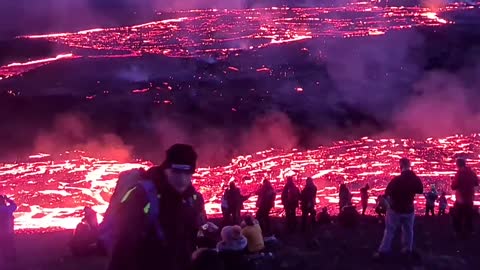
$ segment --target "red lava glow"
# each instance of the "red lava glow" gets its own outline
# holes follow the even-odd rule
[[[420,7],[376,7],[374,3],[358,2],[339,7],[321,8],[323,7],[301,8],[276,7],[256,9],[222,10],[213,9],[180,11],[167,14],[178,18],[159,20],[138,25],[109,28],[98,28],[69,33],[58,33],[24,36],[18,38],[42,39],[66,45],[73,49],[80,48],[98,50],[92,55],[84,55],[93,58],[106,58],[137,57],[143,54],[160,54],[172,57],[191,57],[209,55],[222,58],[242,50],[251,50],[309,39],[333,37],[340,38],[383,35],[388,32],[422,26],[440,26],[445,24],[454,23],[441,18],[442,14],[454,11],[472,9],[473,6],[462,3],[453,3],[437,10]],[[21,63],[14,63],[0,67],[0,80],[19,75],[50,62],[65,58],[73,58],[73,54],[64,54],[56,57]],[[229,68],[232,72],[237,70]]]
[[[465,136],[459,135],[437,139],[416,140],[406,139],[375,139],[364,138],[354,141],[339,141],[329,146],[323,146],[309,151],[272,149],[249,155],[236,157],[226,166],[199,168],[194,176],[194,184],[205,197],[207,213],[211,216],[220,214],[220,199],[226,184],[231,180],[235,180],[242,190],[243,194],[251,194],[256,190],[263,179],[271,179],[278,194],[275,209],[275,215],[283,215],[279,197],[286,176],[295,176],[298,185],[302,186],[304,177],[312,176],[318,188],[317,201],[319,207],[328,206],[334,213],[338,199],[338,184],[345,182],[354,195],[353,201],[357,204],[360,198],[358,190],[367,183],[373,188],[369,204],[374,205],[376,196],[383,192],[389,180],[398,173],[398,159],[405,156],[411,159],[415,170],[422,179],[427,190],[430,185],[435,185],[438,190],[447,192],[450,205],[455,199],[449,187],[456,170],[454,161],[457,156],[468,157],[470,166],[475,169],[480,166],[480,134]],[[109,198],[115,186],[118,174],[122,171],[142,167],[146,168],[152,165],[148,162],[136,161],[125,163],[105,158],[95,158],[84,152],[75,151],[56,156],[52,156],[43,153],[34,155],[23,161],[8,163],[0,163],[0,192],[14,198],[20,206],[16,216],[16,229],[74,228],[80,219],[79,213],[86,204],[102,214],[107,207]],[[245,211],[254,212],[256,196],[252,196],[245,204]],[[422,210],[424,203],[424,196],[417,196],[417,209]],[[475,204],[480,205],[480,195],[477,194]]]
[[[79,57],[69,53],[67,54],[60,54],[54,57],[42,59],[39,59],[21,63],[17,63],[17,62],[6,65],[0,67],[0,78],[2,77],[7,78],[19,75],[26,72],[42,66],[49,63],[63,59],[73,59]]]
[[[442,13],[454,10],[469,9],[468,5],[456,3],[449,5],[434,12],[428,8],[416,7],[377,7],[371,3],[361,2],[348,4],[346,6],[325,8],[320,7],[306,8],[299,8],[277,7],[257,9],[223,10],[212,9],[204,10],[193,10],[174,12],[169,15],[179,18],[156,21],[138,25],[112,28],[86,30],[72,33],[61,33],[26,36],[24,38],[46,39],[50,41],[65,44],[71,47],[113,51],[127,51],[138,54],[146,53],[161,54],[176,57],[186,57],[215,54],[223,57],[234,51],[249,49],[256,49],[277,44],[294,42],[306,39],[330,37],[347,37],[380,35],[393,30],[397,30],[419,26],[437,26],[449,23],[453,23],[439,17]]]

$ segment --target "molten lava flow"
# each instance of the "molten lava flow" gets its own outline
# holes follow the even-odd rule
[[[26,62],[20,63],[17,62],[5,65],[0,67],[0,77],[4,76],[6,78],[19,75],[31,70],[52,62],[57,61],[63,59],[72,59],[77,57],[70,53],[66,54],[61,54],[54,57],[42,59],[34,60]]]
[[[383,35],[388,32],[422,26],[437,26],[452,23],[440,17],[449,12],[471,10],[472,6],[459,3],[453,3],[434,11],[421,7],[377,7],[374,2],[359,2],[337,7],[295,8],[277,7],[258,9],[224,10],[213,9],[180,11],[168,14],[174,19],[167,19],[136,25],[111,28],[98,28],[69,33],[59,33],[24,36],[18,38],[42,39],[66,45],[72,48],[92,49],[97,51],[84,56],[93,58],[136,57],[146,53],[164,55],[170,57],[190,57],[215,55],[216,58],[224,58],[241,50],[252,50],[310,39],[334,37],[354,37]],[[43,64],[62,58],[57,57],[25,63],[15,63],[0,68],[0,79],[16,76]]]
[[[199,168],[194,177],[194,184],[205,197],[207,213],[212,216],[220,214],[220,200],[226,184],[234,178],[244,194],[253,194],[263,179],[270,179],[278,193],[274,213],[279,216],[282,212],[279,196],[286,176],[296,176],[298,185],[303,185],[303,179],[311,175],[318,187],[317,201],[319,207],[328,206],[335,212],[338,201],[338,187],[340,183],[346,182],[354,195],[354,204],[359,202],[359,189],[368,182],[372,188],[372,195],[369,201],[372,207],[376,197],[383,192],[389,180],[398,173],[398,159],[405,156],[411,158],[414,169],[422,179],[426,188],[432,184],[448,194],[449,204],[453,203],[454,198],[449,186],[456,169],[454,159],[458,156],[468,157],[470,166],[476,169],[480,166],[480,133],[468,136],[457,136],[419,141],[408,139],[373,139],[365,138],[355,141],[338,141],[331,146],[305,151],[294,150],[286,151],[273,149],[235,158],[227,166]],[[75,151],[54,157],[44,153],[33,155],[21,162],[0,164],[0,182],[2,186],[0,193],[5,193],[16,200],[20,206],[16,217],[16,229],[55,228],[73,228],[80,219],[79,211],[88,204],[101,214],[105,210],[119,173],[128,169],[151,166],[150,162],[137,162],[123,163],[112,160],[90,157],[87,152]],[[245,211],[255,211],[256,195],[245,202]],[[417,209],[422,210],[424,203],[424,196],[417,196]],[[477,193],[475,204],[479,205],[480,197]]]
[[[255,49],[314,38],[337,37],[354,37],[359,36],[382,35],[389,31],[422,26],[437,26],[448,22],[440,17],[443,13],[461,10],[467,10],[471,8],[464,4],[451,4],[434,12],[427,8],[419,7],[376,7],[374,3],[360,2],[338,7],[295,8],[277,7],[258,9],[226,10],[209,9],[174,12],[169,14],[178,18],[155,21],[137,25],[112,28],[101,28],[69,33],[64,33],[26,36],[22,38],[46,39],[50,41],[65,44],[73,48],[85,48],[110,51],[127,51],[134,54],[150,53],[155,54],[161,54],[173,57],[186,57],[215,54],[221,57],[240,50]]]

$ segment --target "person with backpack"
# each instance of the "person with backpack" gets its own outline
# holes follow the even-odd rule
[[[116,225],[115,239],[108,267],[109,270],[144,270],[160,268],[166,270],[183,270],[191,268],[191,256],[195,248],[197,232],[206,221],[203,196],[192,186],[192,176],[196,167],[197,155],[191,145],[177,144],[167,149],[166,160],[159,166],[152,167],[146,172],[145,177],[138,185],[128,191],[122,198]]]
[[[456,163],[458,170],[452,182],[452,188],[456,193],[456,200],[454,205],[453,224],[456,233],[460,235],[465,235],[473,233],[474,204],[475,189],[479,184],[479,180],[475,172],[471,168],[466,166],[466,159],[457,159]]]
[[[107,209],[103,216],[103,220],[99,226],[99,237],[98,242],[100,246],[107,255],[110,255],[113,247],[113,241],[116,236],[114,235],[115,231],[114,228],[119,222],[117,219],[122,204],[122,200],[125,195],[133,188],[139,184],[145,177],[145,170],[142,168],[125,171],[120,173],[113,193],[110,199],[108,208]]]
[[[240,215],[241,211],[243,208],[243,203],[250,197],[248,196],[243,196],[241,193],[240,189],[236,186],[234,181],[233,181],[229,183],[229,188],[225,191],[225,195],[224,195],[228,209],[228,220],[232,222],[232,224],[237,225],[240,223]],[[226,225],[228,224],[223,224]]]
[[[424,194],[426,201],[426,210],[425,215],[428,216],[431,214],[434,217],[435,203],[438,198],[438,195],[434,187],[432,187],[430,191]]]
[[[2,260],[8,263],[13,263],[15,260],[16,252],[14,239],[15,235],[14,230],[14,218],[13,213],[17,210],[17,206],[13,200],[9,198],[5,195],[0,195],[0,264]]]
[[[301,199],[302,221],[302,230],[306,232],[308,220],[310,214],[311,225],[313,226],[315,223],[316,213],[315,208],[316,202],[317,188],[314,183],[312,178],[310,177],[306,179],[306,184],[304,188],[301,193]]]
[[[289,232],[294,232],[296,228],[297,221],[296,214],[296,210],[299,206],[300,194],[298,187],[294,184],[293,177],[288,177],[284,188],[282,194],[281,199],[284,206],[286,216],[287,228]]]
[[[270,213],[275,204],[276,193],[272,185],[269,180],[264,180],[262,186],[257,192],[258,198],[256,203],[257,209],[256,217],[264,234],[264,235],[268,236],[272,233],[271,229],[270,220]]]
[[[415,215],[414,210],[414,201],[416,194],[423,194],[423,185],[420,179],[411,169],[411,162],[406,158],[401,158],[399,164],[400,164],[401,174],[393,179],[387,186],[385,194],[389,199],[390,204],[387,213],[385,221],[385,227],[383,239],[377,253],[373,254],[375,259],[379,259],[390,253],[393,239],[398,228],[401,227],[402,231],[402,242],[403,246],[402,253],[407,255],[411,255],[413,250],[414,230],[413,232]]]
[[[364,187],[360,189],[361,200],[362,210],[362,216],[365,216],[365,213],[368,206],[369,193],[368,192],[370,188],[369,184],[367,183]]]

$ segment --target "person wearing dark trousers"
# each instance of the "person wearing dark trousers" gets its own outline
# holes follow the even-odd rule
[[[458,170],[452,182],[452,188],[456,193],[456,200],[452,215],[454,228],[457,235],[464,236],[472,233],[473,231],[474,203],[475,189],[479,184],[478,178],[475,172],[470,168],[466,166],[466,159],[457,159],[456,163]]]
[[[312,227],[315,223],[316,213],[315,209],[316,201],[317,188],[313,182],[313,179],[309,177],[306,181],[306,187],[302,190],[301,195],[301,199],[302,221],[302,230],[306,232],[309,215],[310,217]]]
[[[264,180],[262,185],[260,189],[259,189],[257,193],[258,197],[256,205],[258,210],[257,211],[256,216],[261,228],[265,236],[270,236],[272,232],[271,228],[270,219],[270,214],[271,210],[274,206],[275,202],[276,193],[271,184],[269,180]]]
[[[438,195],[435,189],[432,187],[431,191],[425,193],[426,205],[426,211],[425,215],[428,216],[431,214],[433,216],[434,216],[435,202],[438,198]]]
[[[298,188],[294,183],[292,177],[288,177],[284,188],[282,194],[282,203],[284,206],[286,216],[287,228],[290,233],[295,232],[297,224],[296,211],[299,205],[300,196],[300,192]]]
[[[232,224],[236,225],[240,224],[240,214],[243,207],[243,203],[250,197],[248,196],[243,196],[241,193],[240,189],[236,186],[234,181],[230,182],[229,187],[226,191],[225,194],[225,198],[228,208],[228,214],[229,220]]]
[[[368,192],[370,188],[369,184],[367,183],[364,187],[360,189],[361,199],[362,210],[362,214],[364,217],[367,208],[368,206],[368,202],[369,196]]]

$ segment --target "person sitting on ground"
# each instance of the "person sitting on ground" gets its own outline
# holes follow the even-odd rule
[[[217,243],[219,239],[219,227],[213,223],[211,222],[207,222],[206,224],[202,225],[197,234],[197,248],[206,248],[215,249]]]
[[[339,190],[339,208],[340,212],[342,211],[345,206],[347,206],[351,205],[351,202],[352,196],[348,188],[347,188],[346,184],[341,184]]]
[[[415,215],[414,201],[416,194],[423,194],[423,185],[420,179],[411,169],[411,162],[406,158],[402,158],[399,163],[401,171],[401,174],[393,179],[387,186],[385,194],[389,199],[390,203],[390,207],[387,211],[387,215],[385,221],[385,227],[383,239],[377,253],[373,254],[375,259],[379,259],[390,253],[393,239],[398,228],[402,227],[402,241],[403,247],[402,252],[406,255],[411,255],[413,251],[414,230],[413,232]]]
[[[244,220],[245,221],[241,224],[243,225],[242,234],[247,240],[248,244],[248,251],[251,253],[257,253],[261,251],[265,248],[264,239],[263,240],[262,230],[257,220],[255,220],[252,216],[248,215],[247,215]]]
[[[425,215],[427,216],[431,213],[432,216],[434,216],[435,201],[438,199],[438,195],[434,187],[432,186],[430,191],[424,194],[425,195],[426,203],[426,211]]]
[[[357,211],[355,206],[354,206],[350,203],[349,205],[345,206],[339,214],[338,219],[339,222],[342,226],[351,228],[357,226],[359,222],[359,214]]]
[[[71,252],[75,256],[82,256],[93,255],[97,253],[98,249],[99,227],[97,218],[97,214],[92,208],[87,206],[83,209],[84,217],[81,221],[77,226],[74,232],[73,237],[70,243]]]
[[[447,193],[443,192],[442,193],[439,199],[438,198],[439,204],[439,210],[438,214],[439,216],[447,214],[446,213],[446,209],[448,205],[448,200],[447,202],[446,194]]]
[[[227,226],[222,229],[221,234],[222,240],[217,245],[217,249],[225,265],[225,269],[240,270],[244,270],[247,268],[248,262],[245,256],[246,254],[246,249],[248,244],[248,240],[243,236],[241,231],[241,227],[237,225],[232,226]]]
[[[328,208],[326,207],[324,207],[320,213],[318,215],[317,219],[317,223],[320,225],[324,225],[331,224],[331,217],[328,212]]]
[[[15,239],[14,224],[14,218],[13,213],[17,210],[17,206],[13,200],[9,198],[5,195],[0,195],[0,262],[3,260],[10,263],[14,263],[16,255],[15,244],[14,237]]]

